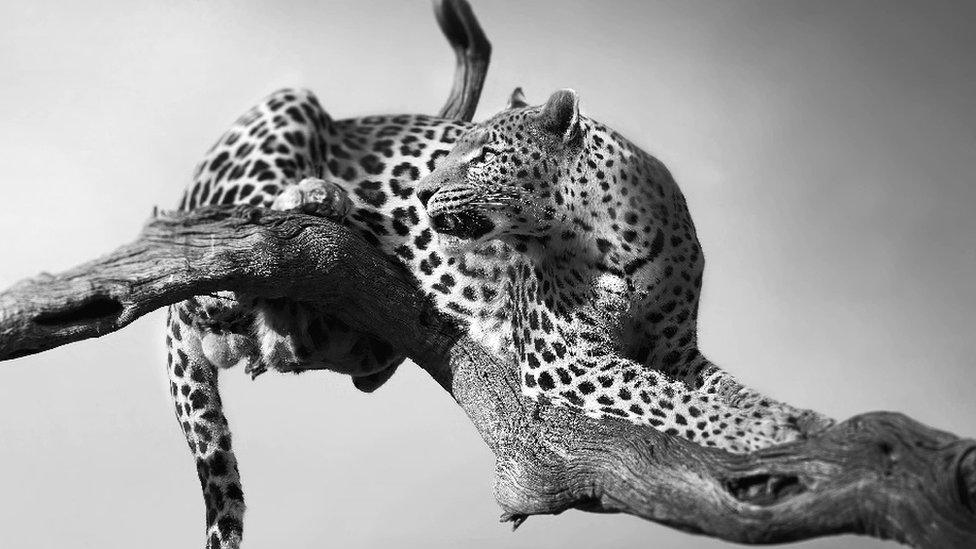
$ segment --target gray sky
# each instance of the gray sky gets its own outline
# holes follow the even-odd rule
[[[479,117],[502,107],[511,88],[520,84],[534,103],[560,87],[576,88],[585,113],[615,127],[669,164],[688,198],[707,257],[700,332],[705,352],[745,381],[778,398],[843,417],[867,410],[892,409],[962,435],[975,435],[976,332],[976,182],[976,45],[974,4],[934,2],[474,2],[474,7],[496,49]],[[0,287],[43,270],[56,271],[103,253],[133,237],[154,206],[174,207],[197,159],[239,113],[279,86],[309,86],[335,118],[381,112],[435,112],[448,90],[453,63],[426,2],[119,2],[5,2],[0,5],[0,226]],[[462,412],[423,372],[411,366],[372,396],[357,394],[348,380],[334,375],[264,376],[253,383],[239,371],[222,378],[249,505],[245,534],[248,547],[635,547],[711,548],[727,545],[626,517],[569,512],[557,517],[533,517],[515,534],[496,522],[499,511],[491,496],[492,456]],[[203,540],[203,504],[193,465],[166,398],[162,318],[157,312],[119,333],[0,366],[0,547],[34,548],[198,547]],[[849,536],[797,544],[804,548],[895,547]]]

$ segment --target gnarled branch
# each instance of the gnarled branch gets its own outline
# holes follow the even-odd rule
[[[427,371],[460,403],[497,457],[496,497],[504,510],[503,518],[518,523],[531,514],[556,513],[569,509],[627,513],[689,531],[747,543],[783,542],[830,534],[857,533],[898,540],[922,548],[969,547],[976,545],[976,441],[937,431],[896,413],[877,412],[856,416],[805,441],[773,447],[747,455],[733,455],[616,419],[593,419],[523,397],[516,368],[498,361],[433,308],[408,274],[344,228],[319,218],[247,207],[220,207],[155,217],[137,240],[112,254],[57,276],[47,275],[19,283],[0,295],[0,358],[7,359],[120,329],[142,314],[193,295],[222,289],[327,305],[349,324],[364,331],[379,331]]]

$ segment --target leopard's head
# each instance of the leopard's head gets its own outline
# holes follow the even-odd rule
[[[558,90],[541,106],[529,106],[525,102],[520,89],[515,89],[507,109],[465,132],[449,155],[419,184],[417,195],[427,211],[431,224],[448,248],[466,249],[491,239],[523,239],[548,235],[568,218],[572,211],[573,178],[582,146],[584,129],[580,119],[577,94],[571,90]]]

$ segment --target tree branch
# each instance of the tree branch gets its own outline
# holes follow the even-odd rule
[[[56,276],[45,275],[19,283],[0,295],[0,358],[9,359],[120,329],[142,314],[193,295],[227,289],[267,297],[282,297],[324,305],[355,328],[375,332],[382,325],[384,337],[406,352],[454,396],[497,456],[496,496],[508,519],[517,525],[528,515],[560,512],[571,508],[601,512],[624,512],[685,530],[745,543],[783,542],[830,534],[857,533],[897,540],[921,548],[972,547],[976,544],[976,441],[937,431],[896,413],[877,412],[856,416],[805,441],[778,446],[743,456],[707,448],[648,428],[613,419],[596,420],[523,397],[516,367],[499,362],[432,306],[408,274],[344,228],[321,218],[241,206],[202,209],[186,214],[162,214],[149,222],[137,240],[109,255]]]

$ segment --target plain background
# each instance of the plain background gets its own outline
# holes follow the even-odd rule
[[[686,193],[707,257],[700,332],[705,351],[746,382],[776,397],[841,418],[873,409],[895,409],[961,435],[976,435],[976,336],[976,183],[976,44],[974,4],[930,2],[480,2],[473,6],[496,49],[478,118],[500,109],[512,87],[522,85],[532,103],[565,86],[579,90],[584,112],[618,129],[669,164]],[[236,116],[278,86],[309,86],[335,118],[382,112],[436,112],[448,91],[454,61],[425,2],[253,2],[164,0],[149,3],[119,2],[2,2],[0,15],[0,287],[43,270],[58,271],[109,250],[133,237],[154,206],[174,207],[197,159]],[[267,375],[252,383],[241,371],[224,374],[223,384],[248,498],[246,547],[705,548],[726,546],[629,517],[569,512],[557,517],[533,517],[515,534],[499,523],[491,494],[492,456],[461,411],[421,370],[407,366],[380,392],[364,397],[343,377],[322,373],[293,377]],[[0,365],[0,548],[185,548],[203,545],[203,506],[195,471],[167,400],[161,312],[115,334]],[[893,547],[853,536],[798,543],[805,548]]]

